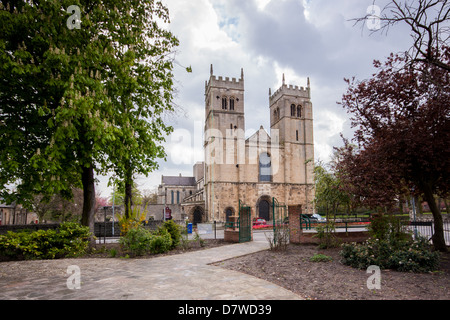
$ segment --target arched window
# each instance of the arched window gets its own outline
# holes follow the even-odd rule
[[[275,121],[279,120],[277,118],[277,111],[275,108],[274,113],[274,121]]]
[[[293,104],[291,106],[291,116],[294,117],[295,117],[296,106]]]
[[[300,105],[298,106],[297,107],[297,117],[299,117],[300,119],[301,115],[301,105]]]
[[[171,194],[171,204],[174,204],[174,192],[172,189]]]
[[[177,191],[177,204],[181,203],[180,202],[180,191]]]
[[[277,108],[277,120],[279,120],[281,116],[280,114],[280,110],[281,109]]]
[[[259,181],[264,182],[270,182],[271,180],[272,173],[271,172],[271,162],[270,155],[266,153],[261,153],[259,159]]]
[[[234,110],[234,102],[235,102],[234,98],[231,98],[230,101],[230,110]]]

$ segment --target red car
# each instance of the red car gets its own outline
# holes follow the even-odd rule
[[[265,219],[261,218],[254,218],[253,221],[253,226],[264,225],[268,224],[267,223]]]

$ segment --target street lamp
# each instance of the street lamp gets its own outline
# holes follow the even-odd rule
[[[416,216],[415,204],[414,191],[414,187],[412,187],[412,206],[413,214],[414,230],[414,236],[416,240],[417,238],[417,233]]]

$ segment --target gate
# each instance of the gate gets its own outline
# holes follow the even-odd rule
[[[241,203],[240,199],[239,201],[239,218],[238,222],[239,232],[239,242],[246,242],[251,241],[251,231],[252,227],[251,218],[251,207],[245,205]]]
[[[274,241],[275,245],[279,241],[286,243],[289,239],[289,223],[287,206],[283,203],[279,203],[275,197],[272,198],[273,221]]]

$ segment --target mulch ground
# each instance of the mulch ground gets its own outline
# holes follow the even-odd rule
[[[339,254],[340,248],[328,249],[318,249],[317,245],[296,245],[290,244],[286,251],[265,251],[216,263],[217,266],[249,274],[276,284],[294,292],[307,299],[316,300],[450,300],[450,253],[443,254],[441,260],[441,270],[433,273],[407,273],[385,270],[381,270],[381,288],[369,290],[367,286],[367,280],[372,274],[366,273],[366,270],[360,270],[341,264]],[[333,261],[325,262],[311,262],[310,258],[319,253],[331,257]]]

